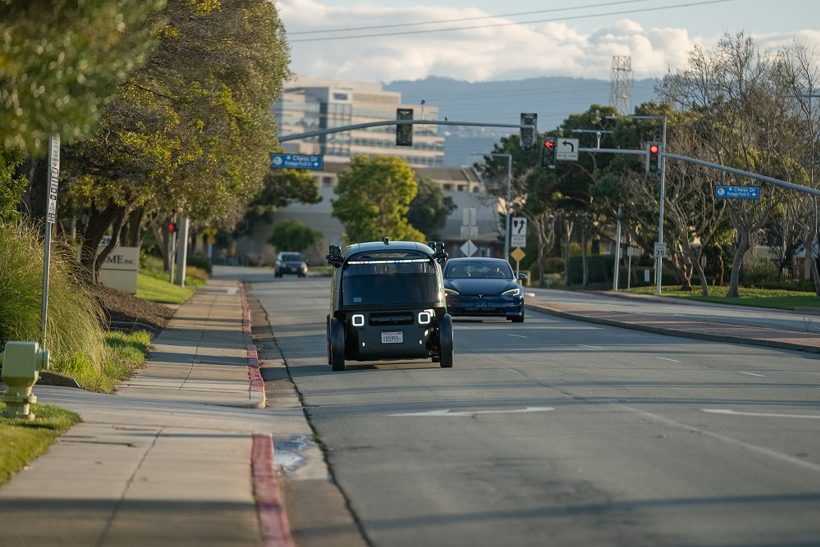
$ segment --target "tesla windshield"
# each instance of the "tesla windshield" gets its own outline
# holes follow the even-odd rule
[[[468,261],[458,260],[454,260],[447,263],[444,273],[444,277],[448,279],[465,279],[469,278],[488,279],[507,279],[511,280],[514,278],[512,268],[506,261],[500,260]]]
[[[436,265],[429,257],[415,253],[394,253],[367,253],[355,256],[346,262],[342,275],[342,299],[345,306],[360,306],[378,304],[419,304],[434,303],[439,300],[436,272]]]

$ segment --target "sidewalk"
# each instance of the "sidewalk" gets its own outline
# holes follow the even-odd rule
[[[530,300],[524,306],[529,309],[569,319],[638,330],[665,335],[728,343],[733,343],[802,351],[813,353],[820,353],[820,336],[814,333],[783,329],[734,324],[723,322],[695,320],[672,316],[597,310],[590,307],[583,307]],[[620,294],[609,294],[597,291],[592,294],[625,298]],[[685,305],[698,305],[686,301]],[[646,301],[659,301],[655,300],[642,299]]]
[[[30,545],[110,546],[183,545],[292,545],[273,467],[270,415],[256,409],[265,407],[264,389],[251,336],[247,302],[233,281],[213,281],[181,306],[165,330],[155,339],[146,366],[118,388],[116,395],[103,395],[65,387],[35,386],[34,392],[40,401],[77,411],[85,420],[60,437],[50,450],[0,488],[0,543],[5,546]]]

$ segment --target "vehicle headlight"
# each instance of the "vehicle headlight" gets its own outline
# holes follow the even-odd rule
[[[520,288],[516,288],[508,290],[502,293],[503,296],[518,296],[521,292]]]
[[[456,291],[451,289],[445,288],[445,296],[457,296],[460,294]]]

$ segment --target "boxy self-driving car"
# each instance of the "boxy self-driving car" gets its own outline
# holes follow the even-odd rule
[[[331,245],[327,259],[333,267],[330,301],[330,312],[327,317],[327,342],[328,362],[334,371],[345,370],[345,360],[357,361],[414,359],[431,359],[444,368],[452,367],[454,358],[452,318],[447,312],[442,273],[442,266],[448,258],[441,243],[392,242],[386,237],[382,241],[350,245],[343,250],[339,246]]]

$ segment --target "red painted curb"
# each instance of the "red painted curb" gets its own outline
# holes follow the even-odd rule
[[[253,484],[263,544],[267,547],[293,547],[294,543],[291,535],[288,521],[281,498],[274,465],[274,448],[271,434],[254,434],[251,460]]]
[[[264,383],[259,370],[259,362],[257,350],[251,339],[250,343],[246,344],[247,357],[249,370],[248,370],[250,382],[249,391],[260,392],[264,392]],[[239,287],[241,296],[243,311],[243,332],[250,337],[252,335],[251,326],[251,315],[244,289],[244,283],[239,280]]]

